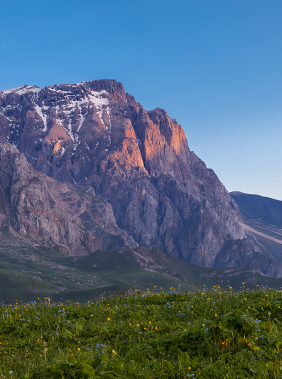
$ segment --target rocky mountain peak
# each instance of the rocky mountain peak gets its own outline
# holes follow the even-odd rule
[[[117,102],[126,102],[126,94],[122,83],[118,82],[115,80],[103,79],[105,80],[96,80],[89,82],[84,82],[79,84],[84,85],[89,85],[92,91],[98,92],[105,91],[109,94],[109,97],[110,101]]]
[[[34,169],[54,179],[80,186],[89,186],[111,206],[117,227],[127,233],[134,243],[148,247],[155,247],[172,255],[193,263],[212,266],[217,255],[228,239],[242,239],[245,235],[240,225],[242,217],[237,206],[215,174],[190,150],[182,127],[163,110],[159,108],[147,112],[131,95],[125,93],[122,83],[106,79],[65,85],[52,85],[41,89],[37,87],[25,86],[0,92],[0,141],[8,142],[18,148]]]

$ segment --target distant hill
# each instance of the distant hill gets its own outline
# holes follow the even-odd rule
[[[257,195],[247,194],[240,192],[231,192],[230,195],[236,202],[244,218],[246,219],[258,221],[264,223],[280,226],[282,226],[282,201],[277,200],[270,198]]]
[[[244,219],[244,224],[242,225],[246,233],[248,240],[265,255],[282,263],[282,201],[277,200],[270,198],[257,195],[246,194],[241,192],[231,192],[230,195],[239,207]],[[222,259],[216,267],[221,267],[221,264],[226,261],[228,254],[223,261]],[[240,266],[241,264],[237,258],[236,263]],[[245,254],[244,259],[248,259],[248,254]],[[234,253],[231,258],[234,259]],[[251,260],[253,264],[255,263]]]

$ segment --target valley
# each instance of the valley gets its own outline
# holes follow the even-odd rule
[[[242,288],[242,283],[251,288],[262,284],[277,288],[282,287],[282,279],[265,276],[248,268],[213,269],[187,263],[166,254],[156,249],[150,249],[139,247],[133,249],[125,248],[120,248],[116,250],[98,250],[88,256],[68,256],[55,250],[40,246],[35,246],[27,239],[21,238],[5,228],[1,230],[0,249],[0,302],[16,302],[14,300],[33,301],[39,298],[49,296],[55,301],[61,299],[68,300],[85,301],[107,294],[132,293],[137,290],[146,290],[150,288],[156,292],[163,291],[170,292],[171,288],[180,288],[184,291],[193,291],[197,288],[211,289],[215,285],[224,288],[232,287],[236,289]]]

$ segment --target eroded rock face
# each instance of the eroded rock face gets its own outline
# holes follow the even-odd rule
[[[265,255],[247,239],[242,240],[232,241],[228,241],[216,258],[214,263],[214,267],[218,268],[222,268],[243,267],[250,268],[256,271],[269,276],[273,277],[282,278],[282,264],[275,259]]]
[[[174,256],[192,263],[213,267],[215,258],[228,239],[236,240],[245,237],[244,232],[238,222],[242,222],[242,217],[237,206],[213,171],[206,168],[205,164],[190,150],[182,128],[177,122],[169,117],[164,110],[158,108],[152,111],[147,111],[130,95],[125,92],[122,84],[112,80],[100,80],[69,85],[54,85],[42,89],[35,87],[25,86],[5,91],[0,91],[0,139],[15,145],[25,156],[32,167],[54,179],[82,186],[92,187],[96,193],[111,204],[117,227],[127,232],[136,243],[149,247],[156,247]]]
[[[0,227],[11,225],[20,235],[25,236],[43,245],[55,247],[71,255],[81,255],[89,253],[101,248],[110,248],[125,245],[138,246],[131,237],[117,227],[111,205],[100,196],[96,196],[92,187],[79,187],[66,183],[59,182],[35,171],[22,154],[14,147],[7,143],[0,143],[0,198],[1,202],[0,219]]]

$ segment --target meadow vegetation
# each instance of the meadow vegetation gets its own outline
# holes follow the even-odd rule
[[[230,287],[223,289],[217,285],[211,290],[205,290],[205,286],[198,288],[193,292],[183,292],[180,287],[172,288],[167,294],[157,287],[131,294],[101,296],[94,300],[82,304],[77,302],[64,301],[54,302],[48,297],[29,303],[2,304],[0,311],[0,377],[5,378],[47,379],[64,378],[188,378],[282,378],[282,297],[281,292],[260,285],[248,290],[242,283],[242,291],[235,291]]]

